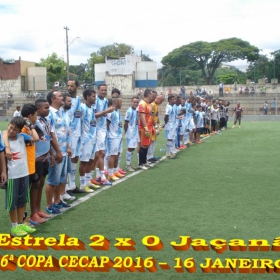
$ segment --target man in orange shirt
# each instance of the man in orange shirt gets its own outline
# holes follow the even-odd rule
[[[149,147],[151,143],[151,136],[153,132],[153,119],[151,115],[151,108],[150,103],[153,99],[153,94],[151,89],[146,89],[144,92],[144,98],[139,104],[138,110],[139,118],[139,128],[140,144],[141,146],[139,152],[139,164],[138,168],[143,170],[147,170],[147,166],[145,166],[147,163],[147,152]]]

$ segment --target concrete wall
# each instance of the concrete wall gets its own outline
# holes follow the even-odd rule
[[[35,67],[35,62],[26,61],[20,60],[20,64],[21,80],[21,90],[23,91],[27,91],[28,89],[28,85],[27,68],[30,67]]]
[[[133,92],[133,83],[134,85],[133,79],[133,75],[114,75],[112,76],[107,73],[106,72],[105,83],[107,84],[108,88],[108,92],[110,92],[113,88],[117,88],[121,90],[123,92]]]
[[[36,91],[47,90],[47,81],[46,83],[47,77],[47,72],[46,67],[28,67],[27,70],[27,74],[28,82],[27,87],[29,91]]]
[[[18,75],[17,79],[14,79],[0,80],[0,97],[2,98],[4,97],[5,99],[7,95],[10,91],[11,92],[14,94],[20,94],[21,90],[21,77],[19,76]]]

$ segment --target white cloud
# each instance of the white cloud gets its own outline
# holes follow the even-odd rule
[[[90,1],[81,0],[77,2],[51,0],[47,1],[24,0],[0,0],[0,24],[1,28],[0,57],[17,59],[20,55],[23,60],[39,61],[41,57],[45,58],[54,51],[58,56],[66,58],[66,39],[64,26],[69,27],[69,43],[77,37],[81,37],[69,46],[70,64],[86,63],[91,53],[97,51],[101,47],[115,42],[133,45],[137,54],[141,51],[160,64],[161,58],[174,49],[198,40],[213,42],[218,40],[233,37],[237,37],[247,41],[261,49],[266,53],[279,49],[280,35],[276,30],[278,23],[278,14],[280,10],[280,1],[270,0],[265,1],[261,0],[198,0],[194,1],[176,0],[171,1],[163,0],[143,0],[139,2],[126,0],[117,0]]]

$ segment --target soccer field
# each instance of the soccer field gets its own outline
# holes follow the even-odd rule
[[[165,159],[147,171],[142,171],[118,184],[108,189],[99,191],[88,199],[60,215],[37,227],[33,237],[54,237],[59,240],[61,234],[78,239],[84,243],[84,250],[77,247],[65,249],[61,244],[60,248],[49,246],[47,250],[22,249],[5,250],[3,235],[0,241],[0,255],[29,256],[33,255],[52,256],[63,264],[67,256],[89,257],[89,264],[96,264],[95,269],[88,265],[84,268],[58,267],[56,272],[48,271],[47,263],[44,271],[38,272],[36,266],[29,272],[23,268],[17,267],[15,271],[0,272],[0,278],[8,279],[146,279],[279,279],[279,275],[274,272],[274,266],[280,266],[280,262],[273,262],[279,259],[279,253],[272,250],[273,240],[279,236],[278,222],[279,200],[279,162],[280,151],[276,144],[280,136],[277,122],[244,122],[241,128],[229,129],[221,134],[207,138],[203,144],[197,144],[180,152],[174,160]],[[257,273],[252,273],[252,268],[248,268],[249,274],[241,273],[237,266],[237,273],[221,274],[226,261],[233,261],[237,258],[244,267],[251,267],[240,259],[249,259]],[[11,225],[7,213],[4,209],[4,191],[0,189],[0,200],[2,207],[2,213],[0,217],[1,233],[9,233]],[[268,259],[271,275],[258,269],[258,262],[252,259]],[[263,246],[262,251],[256,246],[249,246],[249,240],[262,239],[267,240],[269,246]],[[165,154],[158,149],[166,147],[162,132],[155,153],[161,157]],[[231,247],[218,245],[219,242],[229,245],[231,239],[244,239],[244,247],[239,240],[239,247],[231,241]],[[207,258],[212,260],[213,266],[203,272],[200,265],[205,263]],[[107,264],[108,272],[102,272],[102,262],[106,264],[108,258],[112,261]],[[180,243],[180,235],[183,243],[188,240],[185,246],[175,246],[173,242]],[[121,242],[119,238],[131,238],[132,242]],[[3,130],[8,123],[1,122],[0,129]],[[274,250],[280,250],[280,246],[275,241]],[[102,236],[107,239],[102,250]],[[121,160],[125,161],[125,149]],[[3,257],[0,265],[5,266]],[[100,259],[98,265],[94,256]],[[215,266],[220,267],[216,274]],[[263,260],[260,264],[265,267]]]

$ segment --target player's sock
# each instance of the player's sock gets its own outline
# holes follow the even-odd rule
[[[92,178],[90,173],[85,173],[85,178],[86,184],[90,183],[91,178]]]
[[[133,153],[134,152],[131,152],[127,151],[126,154],[126,164],[127,166],[131,165],[131,161]]]
[[[105,171],[103,170],[101,171],[100,169],[101,179],[102,180],[106,180]]]
[[[74,163],[71,162],[71,168],[70,181],[70,185],[71,189],[74,189],[75,187],[76,171],[76,165],[78,164]]]
[[[98,168],[96,168],[96,178],[100,178],[101,176],[100,169]]]
[[[80,176],[80,189],[81,189],[85,186],[86,180],[85,176]]]

